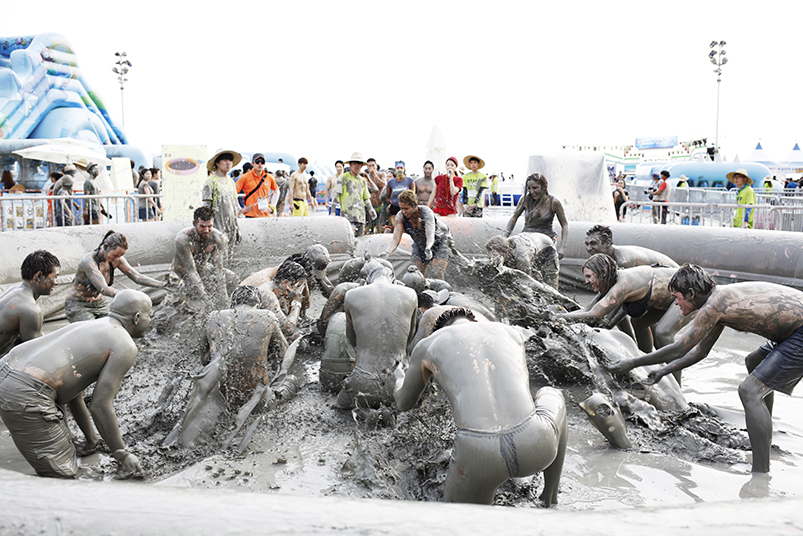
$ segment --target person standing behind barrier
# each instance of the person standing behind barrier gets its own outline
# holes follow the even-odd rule
[[[388,218],[390,222],[394,222],[396,214],[400,212],[399,201],[399,196],[403,191],[413,189],[414,180],[406,175],[405,170],[406,166],[404,161],[397,161],[395,164],[395,178],[388,180],[386,188],[386,201],[390,203],[388,207]]]
[[[376,213],[371,203],[366,180],[360,176],[360,170],[365,163],[361,153],[355,151],[348,163],[351,170],[340,175],[339,199],[341,210],[340,215],[346,218],[353,225],[355,237],[363,236],[365,229],[366,215],[370,221],[376,218]]]
[[[414,190],[418,198],[419,204],[427,206],[431,208],[431,204],[429,200],[434,195],[435,187],[435,182],[432,176],[434,169],[434,164],[430,161],[426,161],[423,167],[424,177],[415,180],[414,185]]]
[[[57,200],[55,214],[56,226],[72,226],[80,223],[76,221],[74,209],[79,207],[71,197],[67,199]],[[57,196],[73,196],[74,176],[77,168],[72,164],[66,164],[62,170],[63,176],[53,185],[53,194]]]
[[[668,171],[664,170],[658,175],[653,173],[653,178],[659,177],[653,185],[651,189],[653,203],[664,203],[668,202],[671,188],[667,181],[670,175]],[[660,216],[661,224],[666,224],[667,215],[669,211],[669,207],[663,207],[654,204],[651,211],[652,223],[657,224],[660,211]]]
[[[344,164],[341,160],[337,160],[335,164],[336,173],[328,177],[325,184],[324,194],[327,210],[330,215],[339,215],[338,207],[340,187],[340,177],[343,173],[344,169]]]
[[[739,169],[726,175],[727,179],[733,183],[738,189],[736,200],[737,204],[742,205],[756,205],[756,194],[751,186],[754,182],[745,169]],[[733,223],[733,227],[737,227],[753,229],[754,208],[738,208],[735,212]]]
[[[156,207],[160,210],[158,220],[162,219],[163,215],[161,211],[162,208],[160,195],[161,191],[161,185],[162,181],[161,174],[161,169],[155,167],[150,169],[151,173],[151,179],[148,184],[156,197],[155,198]]]
[[[236,184],[237,193],[245,193],[244,202],[245,206],[242,212],[246,217],[253,218],[277,215],[275,201],[270,202],[278,196],[279,188],[272,175],[265,170],[266,159],[262,153],[255,153],[252,158],[254,168],[240,177]]]
[[[149,183],[151,177],[151,173],[150,169],[145,169],[140,173],[139,182],[137,186],[137,194],[150,197],[143,197],[139,199],[139,220],[149,222],[157,220],[157,214],[161,214],[161,210],[156,205],[155,201],[152,196],[153,192]]]
[[[435,178],[435,188],[432,194],[429,198],[427,206],[433,209],[434,212],[440,216],[448,216],[457,215],[458,212],[457,201],[458,196],[463,186],[463,179],[457,173],[458,160],[452,156],[447,159],[445,165],[447,170],[446,174],[440,175]]]
[[[240,211],[237,201],[237,194],[235,184],[228,176],[229,171],[242,160],[242,156],[234,150],[222,149],[215,153],[211,159],[207,161],[207,169],[211,172],[204,184],[202,191],[202,203],[213,210],[214,216],[213,225],[227,237],[229,252],[235,243],[239,243],[241,239],[237,217]]]
[[[303,157],[298,160],[299,169],[293,172],[290,176],[288,186],[292,196],[292,216],[310,216],[310,205],[313,211],[316,210],[316,204],[309,187],[309,176],[305,171],[309,161]],[[309,205],[306,201],[309,200]]]
[[[375,233],[382,233],[381,222],[383,217],[384,209],[383,193],[387,183],[383,172],[379,171],[377,161],[373,158],[368,158],[367,163],[368,172],[367,177],[367,184],[371,200],[371,204],[377,214],[376,218],[367,222],[366,232]]]
[[[481,217],[485,203],[484,200],[484,192],[487,188],[487,176],[478,171],[485,166],[485,162],[477,156],[471,155],[467,155],[463,161],[465,166],[471,169],[471,172],[463,175],[464,208],[463,215],[469,217]]]
[[[562,204],[558,199],[548,193],[548,181],[542,173],[532,173],[525,182],[525,194],[520,198],[513,215],[509,221],[505,233],[505,237],[509,237],[513,230],[519,217],[524,213],[525,221],[522,233],[538,232],[549,236],[556,245],[558,260],[564,257],[564,249],[568,239],[569,227]],[[561,236],[560,245],[557,247],[557,236],[553,229],[553,221],[556,216],[561,227]]]
[[[627,194],[624,189],[624,181],[618,181],[615,183],[615,188],[613,192],[613,199],[616,215],[618,221],[623,221],[625,213],[621,207],[627,202],[628,198]]]
[[[165,287],[164,283],[141,274],[131,267],[124,257],[129,245],[126,235],[109,230],[95,250],[86,254],[77,267],[72,287],[65,300],[65,313],[68,321],[72,323],[106,316],[109,312],[109,302],[104,296],[115,297],[120,291],[112,287],[114,281],[114,272],[117,268],[130,279],[139,285],[157,288]]]
[[[85,201],[84,206],[84,221],[87,225],[91,224],[96,225],[100,223],[100,218],[101,214],[108,216],[108,214],[100,199],[90,199]],[[98,195],[99,191],[97,187],[96,179],[99,174],[99,166],[95,163],[91,163],[86,167],[89,177],[85,182],[83,187],[84,195]]]

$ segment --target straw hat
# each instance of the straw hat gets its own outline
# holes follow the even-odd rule
[[[216,172],[216,167],[215,163],[218,157],[223,154],[228,153],[233,156],[233,162],[232,167],[236,166],[240,163],[242,159],[242,155],[235,151],[228,149],[219,149],[207,162],[207,167],[208,171],[212,172]]]
[[[752,178],[751,178],[746,170],[741,168],[729,173],[726,176],[729,181],[733,182],[733,178],[736,174],[740,174],[746,177],[745,185],[752,185],[754,182]]]
[[[345,162],[349,163],[354,162],[360,163],[364,165],[367,164],[361,152],[354,152],[350,158]]]
[[[84,157],[82,157],[73,163],[75,166],[84,170],[88,170],[87,169],[89,163],[88,160]]]
[[[480,169],[484,168],[485,164],[484,160],[479,157],[475,155],[468,155],[464,157],[463,162],[466,168],[470,170],[470,163],[469,163],[471,159],[475,159],[479,161],[479,164],[478,169]]]

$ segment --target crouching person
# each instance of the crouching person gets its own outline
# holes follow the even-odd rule
[[[143,336],[149,325],[152,306],[149,296],[139,291],[123,290],[114,297],[107,317],[71,324],[52,333],[17,346],[0,361],[0,416],[8,429],[17,448],[40,476],[75,478],[78,472],[77,457],[91,453],[96,449],[99,439],[92,425],[92,420],[118,464],[118,477],[127,478],[142,472],[138,458],[129,452],[120,432],[113,402],[123,379],[135,360],[138,350],[132,338]],[[65,404],[69,406],[71,413],[85,437],[85,443],[74,446],[62,409]],[[90,411],[84,403],[84,390],[95,382]]]
[[[453,448],[444,493],[444,501],[491,504],[497,487],[511,477],[525,477],[543,470],[545,485],[540,499],[547,507],[556,504],[567,441],[567,421],[564,397],[559,390],[547,386],[539,390],[534,401],[529,389],[529,379],[524,350],[525,337],[516,329],[500,323],[471,321],[471,314],[461,316],[450,310],[445,313],[443,322],[436,322],[434,333],[417,344],[413,351],[406,376],[401,366],[396,370],[395,400],[401,411],[409,410],[415,405],[429,378],[434,376],[449,398],[458,429]]]

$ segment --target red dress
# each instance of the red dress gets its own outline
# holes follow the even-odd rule
[[[458,189],[458,193],[453,196],[450,193],[449,180],[447,175],[439,175],[434,179],[437,187],[436,197],[432,207],[433,211],[437,214],[443,216],[447,216],[453,214],[457,214],[457,200],[463,185],[462,177],[455,176],[454,181],[455,185]]]

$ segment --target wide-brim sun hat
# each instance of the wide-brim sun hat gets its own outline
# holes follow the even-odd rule
[[[740,174],[746,177],[745,183],[748,185],[754,184],[754,180],[751,178],[746,170],[741,168],[735,171],[731,172],[726,175],[727,179],[731,182],[733,182],[733,178],[736,174]]]
[[[207,162],[207,168],[209,172],[215,172],[216,170],[215,162],[220,155],[227,153],[231,154],[233,157],[232,163],[232,167],[237,166],[242,160],[242,155],[235,151],[228,149],[219,149]]]
[[[364,157],[363,157],[362,153],[358,152],[354,152],[352,155],[346,162],[350,164],[350,163],[355,162],[365,165],[367,164]]]
[[[478,169],[480,169],[484,168],[485,164],[484,160],[481,158],[475,155],[468,155],[464,157],[463,162],[466,168],[470,170],[470,161],[471,159],[475,159],[479,161],[479,164]]]
[[[89,164],[88,160],[84,157],[81,157],[76,161],[72,163],[77,167],[80,168],[85,171],[87,170]]]

